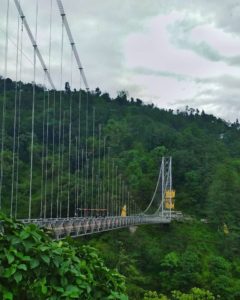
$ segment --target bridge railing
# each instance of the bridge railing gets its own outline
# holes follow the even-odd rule
[[[27,219],[21,221],[26,224],[30,223],[35,224],[41,228],[44,228],[51,232],[56,239],[60,239],[66,236],[70,236],[75,237],[85,235],[117,229],[136,225],[147,224],[165,224],[170,223],[171,219],[167,216],[152,216],[137,215],[124,217],[118,216],[110,217],[85,217],[46,219],[33,219],[30,221]]]

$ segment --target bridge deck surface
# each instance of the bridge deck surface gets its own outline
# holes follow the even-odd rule
[[[76,237],[86,235],[107,231],[138,225],[147,224],[166,224],[172,222],[169,216],[140,216],[129,216],[123,217],[119,216],[107,217],[85,217],[63,218],[33,219],[27,220],[29,219],[19,220],[26,224],[30,223],[35,224],[41,228],[45,228],[52,232],[57,240],[66,236]]]

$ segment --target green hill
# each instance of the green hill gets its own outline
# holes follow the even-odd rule
[[[98,152],[92,149],[93,139],[92,134],[93,108],[96,112],[94,144],[98,145],[98,130],[100,123],[102,127],[101,135],[106,137],[107,146],[111,148],[111,157],[115,159],[125,181],[130,188],[132,195],[139,207],[143,209],[148,204],[156,183],[161,156],[173,156],[173,183],[176,190],[176,208],[191,216],[193,220],[186,224],[174,223],[169,226],[149,226],[138,228],[135,234],[131,234],[126,230],[103,234],[89,238],[81,238],[78,243],[89,243],[100,249],[108,265],[116,268],[127,277],[128,291],[131,299],[142,299],[145,291],[154,290],[170,295],[172,290],[180,290],[187,293],[190,289],[197,287],[210,290],[217,299],[240,299],[240,265],[239,254],[240,244],[239,237],[240,203],[239,199],[240,179],[240,127],[238,121],[231,123],[188,107],[183,111],[176,111],[160,109],[151,105],[146,105],[139,99],[128,99],[127,93],[121,91],[115,99],[97,89],[89,94],[89,101],[85,92],[81,91],[81,114],[80,125],[78,116],[79,104],[79,92],[62,91],[62,110],[65,120],[65,148],[68,149],[68,121],[70,117],[70,102],[72,102],[72,148],[75,149],[74,138],[79,136],[79,124],[81,131],[81,147],[85,147],[86,125],[86,109],[88,124],[88,139],[89,160],[94,156],[96,167],[98,163]],[[40,204],[41,193],[42,163],[41,158],[43,151],[42,142],[48,130],[48,163],[54,160],[57,166],[58,159],[57,151],[53,152],[53,135],[55,131],[55,143],[58,139],[59,109],[59,92],[47,92],[37,86],[35,120],[34,153],[34,174],[33,197],[36,217]],[[22,175],[19,179],[18,202],[19,216],[26,215],[27,207],[31,129],[32,89],[30,84],[21,84],[21,110],[19,168]],[[4,170],[8,170],[4,183],[3,196],[3,209],[9,213],[9,193],[11,186],[12,147],[13,143],[14,96],[15,83],[8,79],[7,84],[6,121],[6,130],[4,158]],[[61,186],[67,186],[68,173],[67,149],[64,164],[64,173],[60,176]],[[73,150],[71,156],[71,175],[75,174],[76,158]],[[100,145],[101,157],[105,149],[102,139]],[[80,186],[84,184],[84,179],[79,176]],[[57,195],[57,190],[54,185],[53,198]],[[73,184],[70,190],[72,196],[75,192]],[[3,95],[0,95],[0,107],[2,107]],[[3,87],[3,80],[0,80],[0,91]],[[57,173],[52,178],[57,183]],[[47,193],[51,192],[49,183]],[[42,125],[45,117],[44,132]],[[100,164],[103,171],[104,164]],[[62,208],[66,207],[65,201]]]

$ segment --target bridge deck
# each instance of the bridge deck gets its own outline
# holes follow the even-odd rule
[[[171,222],[170,216],[129,216],[125,217],[117,216],[111,217],[100,217],[96,218],[92,217],[88,218],[84,217],[80,218],[68,218],[38,219],[33,219],[29,220],[27,219],[21,220],[24,224],[30,223],[35,224],[41,228],[45,228],[53,232],[56,239],[60,239],[66,236],[76,237],[86,235],[127,227],[144,224],[166,224]]]

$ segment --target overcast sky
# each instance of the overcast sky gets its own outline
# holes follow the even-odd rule
[[[114,97],[117,91],[127,90],[130,96],[166,108],[182,108],[188,105],[195,108],[203,109],[207,112],[232,121],[239,117],[240,101],[240,0],[234,0],[63,0],[64,6],[88,81],[91,89],[99,87],[103,92],[107,91]],[[61,21],[55,0],[53,0],[51,62],[50,67],[55,86],[60,87],[60,71]],[[49,58],[49,25],[51,0],[39,0],[37,41],[47,65]],[[13,0],[10,0],[10,23],[8,65],[8,75],[14,78],[15,70],[17,39],[17,15]],[[65,34],[64,39],[63,82],[67,81],[72,82],[72,86],[78,87],[79,79],[74,60],[71,69],[71,51]],[[31,45],[25,32],[23,32],[23,80],[32,80],[32,64],[33,58]],[[4,59],[6,0],[0,0],[0,73],[4,75]],[[32,30],[35,31],[36,0],[21,0],[23,9]],[[38,65],[37,81],[43,83],[45,79]]]

